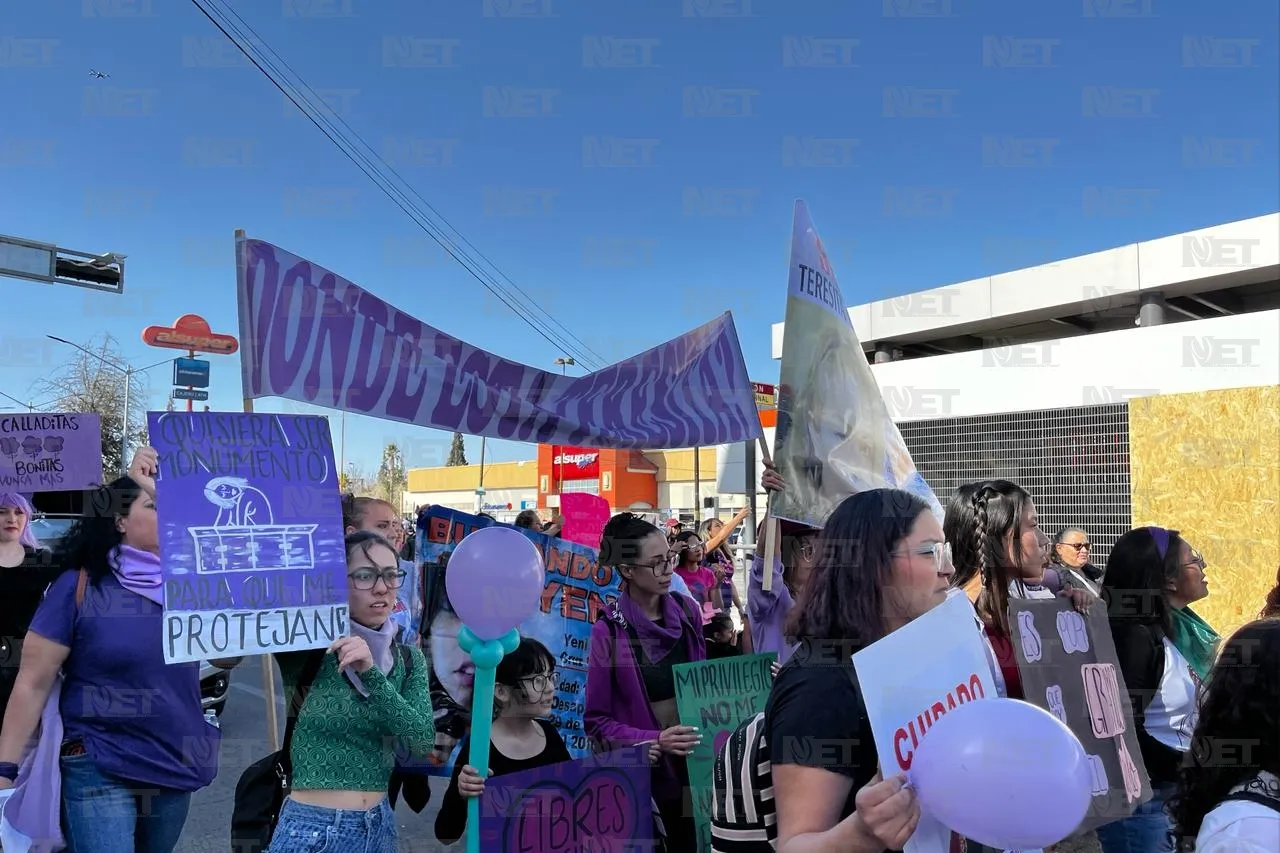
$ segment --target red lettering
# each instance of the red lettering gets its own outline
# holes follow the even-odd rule
[[[978,674],[974,672],[971,676],[969,684],[969,688],[975,698],[985,698],[985,692],[981,681]]]
[[[589,579],[591,575],[591,568],[590,563],[587,557],[579,552],[572,555],[571,566],[568,574],[570,578],[579,581],[585,581]]]
[[[548,546],[545,559],[545,568],[548,573],[556,574],[568,577],[570,573],[569,571],[572,553],[566,550]]]
[[[561,605],[561,616],[579,621],[586,621],[588,614],[588,594],[586,590],[580,587],[563,586],[563,593]]]
[[[935,721],[946,713],[946,709],[942,702],[935,702],[931,709],[933,722]]]
[[[907,732],[900,727],[895,733],[893,738],[894,746],[894,753],[901,770],[906,771],[910,769],[913,757],[913,750],[907,750],[904,757],[903,748],[904,743],[908,738]]]
[[[545,583],[540,600],[540,609],[542,613],[550,613],[553,601],[556,594],[563,585],[558,581],[550,580]]]
[[[957,696],[958,694],[960,705],[972,700],[972,697],[965,685],[962,684],[957,686],[956,690]]]
[[[428,517],[427,538],[429,542],[437,544],[448,542],[448,536],[449,522],[447,518],[441,517]]]

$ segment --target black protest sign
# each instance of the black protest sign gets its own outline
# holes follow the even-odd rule
[[[1086,614],[1077,613],[1068,599],[1060,598],[1052,600],[1011,600],[1008,615],[1025,700],[1052,713],[1075,733],[1087,754],[1093,778],[1093,794],[1088,812],[1078,831],[1088,831],[1132,814],[1136,806],[1149,800],[1152,794],[1149,779],[1142,759],[1129,696],[1119,665],[1105,607],[1099,602]]]

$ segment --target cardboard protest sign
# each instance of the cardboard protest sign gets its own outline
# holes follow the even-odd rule
[[[259,413],[187,412],[148,412],[149,437],[159,456],[160,472],[156,483],[161,556],[165,574],[165,661],[172,663],[326,647],[348,632],[348,582],[337,474],[328,422],[324,417]]]
[[[1026,701],[1047,710],[1069,727],[1081,741],[1093,772],[1094,788],[1089,810],[1078,831],[1084,832],[1129,815],[1152,796],[1149,778],[1140,751],[1129,694],[1121,672],[1105,606],[1097,605],[1087,614],[1077,613],[1068,599],[1009,601],[1010,630]]]
[[[710,853],[710,814],[713,795],[713,773],[715,758],[738,725],[764,709],[773,683],[771,667],[777,656],[771,653],[746,656],[737,656],[673,666],[678,714],[681,724],[699,728],[703,740],[686,759],[692,793],[700,853]]]
[[[85,489],[102,484],[101,417],[96,414],[62,413],[27,413],[0,416],[0,490],[28,493]]]
[[[560,496],[560,512],[564,519],[564,525],[560,535],[563,539],[595,549],[599,548],[604,528],[611,516],[609,502],[598,495],[587,493],[565,493]]]
[[[853,661],[871,725],[881,766],[886,777],[910,770],[915,752],[936,720],[961,704],[998,696],[972,604],[962,595],[957,595],[915,620],[853,655]],[[904,849],[906,853],[949,853],[952,832],[931,816],[923,813],[917,829]]]
[[[754,440],[762,434],[753,393],[732,315],[728,313],[669,342],[582,377],[570,377],[510,361],[466,343],[417,320],[342,277],[270,243],[242,238],[236,244],[243,394],[250,399],[273,396],[411,424],[499,439],[610,448],[685,448]]]
[[[488,853],[625,853],[652,849],[654,835],[648,746],[639,746],[488,779],[481,803],[480,848]]]
[[[908,491],[926,500],[941,521],[943,508],[917,469],[901,436],[888,411],[852,325],[835,275],[804,201],[797,201],[795,207],[780,381],[774,461],[788,488],[771,496],[770,516],[821,528],[833,508],[847,496],[870,489],[889,487]]]
[[[597,550],[520,527],[520,531],[541,551],[547,571],[539,611],[519,625],[520,635],[540,640],[556,658],[560,679],[551,717],[572,756],[581,757],[591,752],[583,724],[590,629],[609,603],[617,599],[620,578],[611,567],[599,565]],[[417,531],[417,562],[423,573],[423,615],[421,631],[430,661],[432,706],[435,711],[438,748],[429,772],[447,775],[451,769],[456,744],[469,730],[474,672],[471,660],[458,646],[457,635],[461,624],[448,601],[444,580],[449,554],[467,534],[499,522],[442,507],[431,507],[419,513]]]

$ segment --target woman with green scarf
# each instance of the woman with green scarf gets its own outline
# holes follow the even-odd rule
[[[1170,850],[1170,820],[1165,810],[1196,727],[1198,690],[1214,662],[1219,636],[1189,606],[1209,595],[1205,560],[1176,531],[1154,526],[1135,529],[1118,539],[1109,556],[1102,588],[1119,662],[1130,696],[1142,756],[1152,784],[1153,800],[1139,806],[1133,815],[1100,828],[1097,834],[1104,853],[1163,853]]]

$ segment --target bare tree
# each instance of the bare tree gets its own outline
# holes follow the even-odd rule
[[[103,475],[108,477],[122,466],[124,420],[123,416],[126,382],[125,371],[110,368],[104,362],[122,365],[127,364],[115,338],[108,333],[87,343],[84,348],[102,359],[77,351],[64,365],[36,383],[37,396],[51,400],[50,410],[71,413],[92,413],[100,416],[102,428]],[[148,389],[145,377],[134,373],[129,393],[131,445],[135,448],[147,443],[146,418]]]

